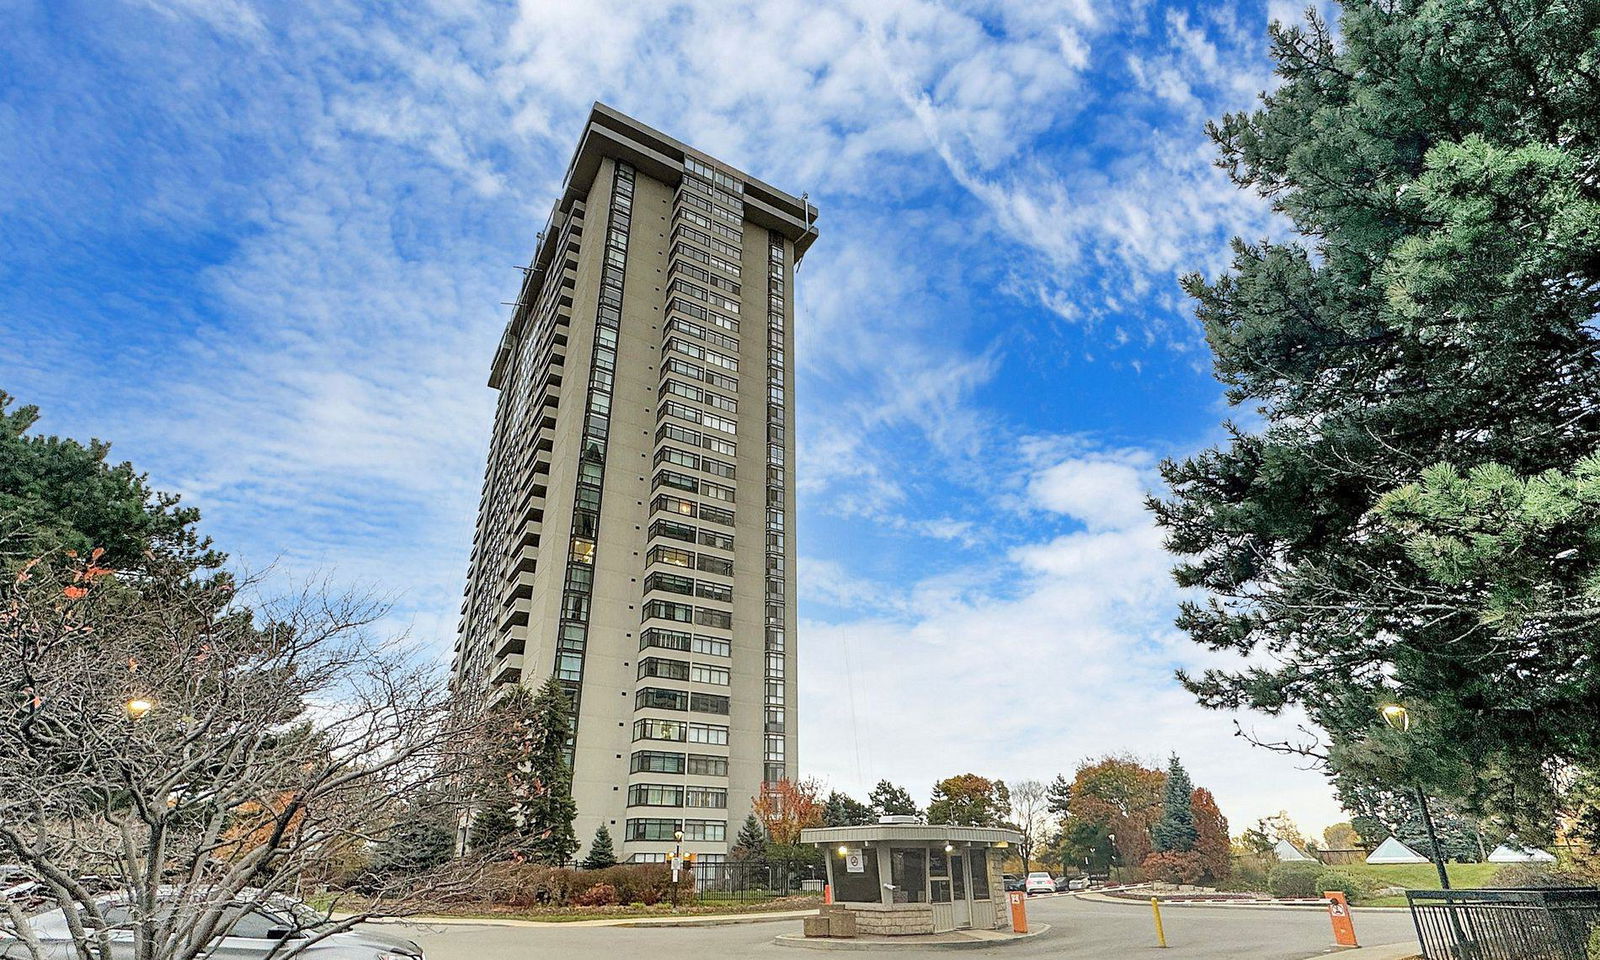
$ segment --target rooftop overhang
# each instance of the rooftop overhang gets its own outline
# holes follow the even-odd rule
[[[909,824],[874,824],[861,826],[809,828],[801,831],[800,843],[823,846],[880,843],[984,843],[993,845],[1020,843],[1021,834],[1008,828],[977,827],[950,825]]]
[[[554,258],[556,213],[570,209],[574,203],[587,196],[604,158],[627,161],[649,177],[674,185],[682,176],[685,157],[692,156],[737,176],[743,183],[744,218],[758,225],[778,232],[793,242],[797,264],[816,237],[817,208],[795,196],[779,190],[697,150],[598,101],[593,106],[567,170],[558,199],[542,233],[517,301],[492,363],[489,385],[498,389],[505,364],[531,306],[531,299]]]

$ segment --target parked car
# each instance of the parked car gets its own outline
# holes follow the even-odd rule
[[[301,902],[285,897],[272,897],[264,903],[239,902],[228,906],[234,923],[229,933],[214,940],[207,955],[215,960],[262,960],[284,954],[287,940],[313,939],[329,930],[329,919]],[[331,933],[305,947],[297,956],[313,960],[425,960],[423,950],[411,940],[367,928]],[[54,908],[30,917],[28,922],[49,960],[76,960],[78,955],[64,912]],[[127,897],[113,894],[96,901],[111,928],[111,957],[115,960],[130,960],[135,954],[133,920],[125,904]],[[27,945],[18,940],[0,941],[0,959],[24,960],[30,956]]]
[[[1048,872],[1032,872],[1027,875],[1025,883],[1026,893],[1030,895],[1041,893],[1055,893],[1055,881]]]
[[[1055,892],[1064,892],[1070,889],[1070,879],[1064,875],[1055,879]]]
[[[1068,890],[1084,890],[1089,888],[1094,882],[1092,878],[1088,876],[1079,876],[1068,881]]]
[[[1025,883],[1023,879],[1013,874],[1003,874],[1003,889],[1007,892],[1019,892],[1025,890]]]

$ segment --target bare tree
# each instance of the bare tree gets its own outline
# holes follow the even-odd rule
[[[1021,836],[1018,851],[1023,863],[1024,872],[1031,869],[1034,852],[1044,843],[1050,828],[1051,820],[1047,787],[1040,781],[1029,779],[1019,782],[1011,788],[1010,797],[1013,821]]]
[[[477,731],[452,709],[435,669],[398,643],[375,640],[370,629],[385,611],[371,600],[312,589],[248,607],[237,598],[255,587],[176,565],[123,574],[99,566],[95,557],[31,563],[0,589],[0,775],[0,861],[13,860],[37,883],[35,910],[64,912],[79,960],[111,960],[110,906],[130,930],[132,960],[193,960],[236,923],[242,910],[345,877],[396,838],[398,828],[428,821],[452,827],[458,814],[447,780],[475,748]],[[408,912],[473,880],[473,866],[460,860],[362,872],[360,882],[335,894],[329,909],[341,917],[285,944],[285,956],[372,916]],[[0,931],[21,940],[35,960],[45,960],[32,915],[14,901],[0,906]]]

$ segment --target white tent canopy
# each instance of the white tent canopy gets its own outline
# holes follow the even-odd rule
[[[1554,855],[1540,848],[1520,846],[1515,837],[1511,837],[1489,854],[1487,861],[1493,863],[1549,863],[1557,860]]]
[[[1274,851],[1279,861],[1285,862],[1302,861],[1314,861],[1312,857],[1300,850],[1287,840],[1279,840],[1275,846]]]
[[[1394,864],[1427,863],[1427,859],[1396,838],[1392,836],[1387,838],[1365,859],[1368,864]]]

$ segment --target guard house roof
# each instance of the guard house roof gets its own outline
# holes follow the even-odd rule
[[[1022,835],[1013,829],[951,825],[909,824],[879,824],[858,826],[810,828],[801,831],[801,843],[821,845],[878,842],[914,842],[1020,843]]]
[[[604,104],[595,101],[566,172],[559,197],[541,233],[537,249],[525,275],[518,303],[504,332],[491,367],[489,386],[499,389],[505,365],[528,314],[534,295],[554,257],[557,231],[552,229],[557,213],[570,210],[573,204],[586,197],[605,157],[627,161],[649,177],[674,185],[682,178],[685,157],[693,157],[736,176],[743,181],[743,216],[750,221],[779,233],[794,243],[794,257],[797,264],[817,236],[817,208],[797,197],[777,189]]]

